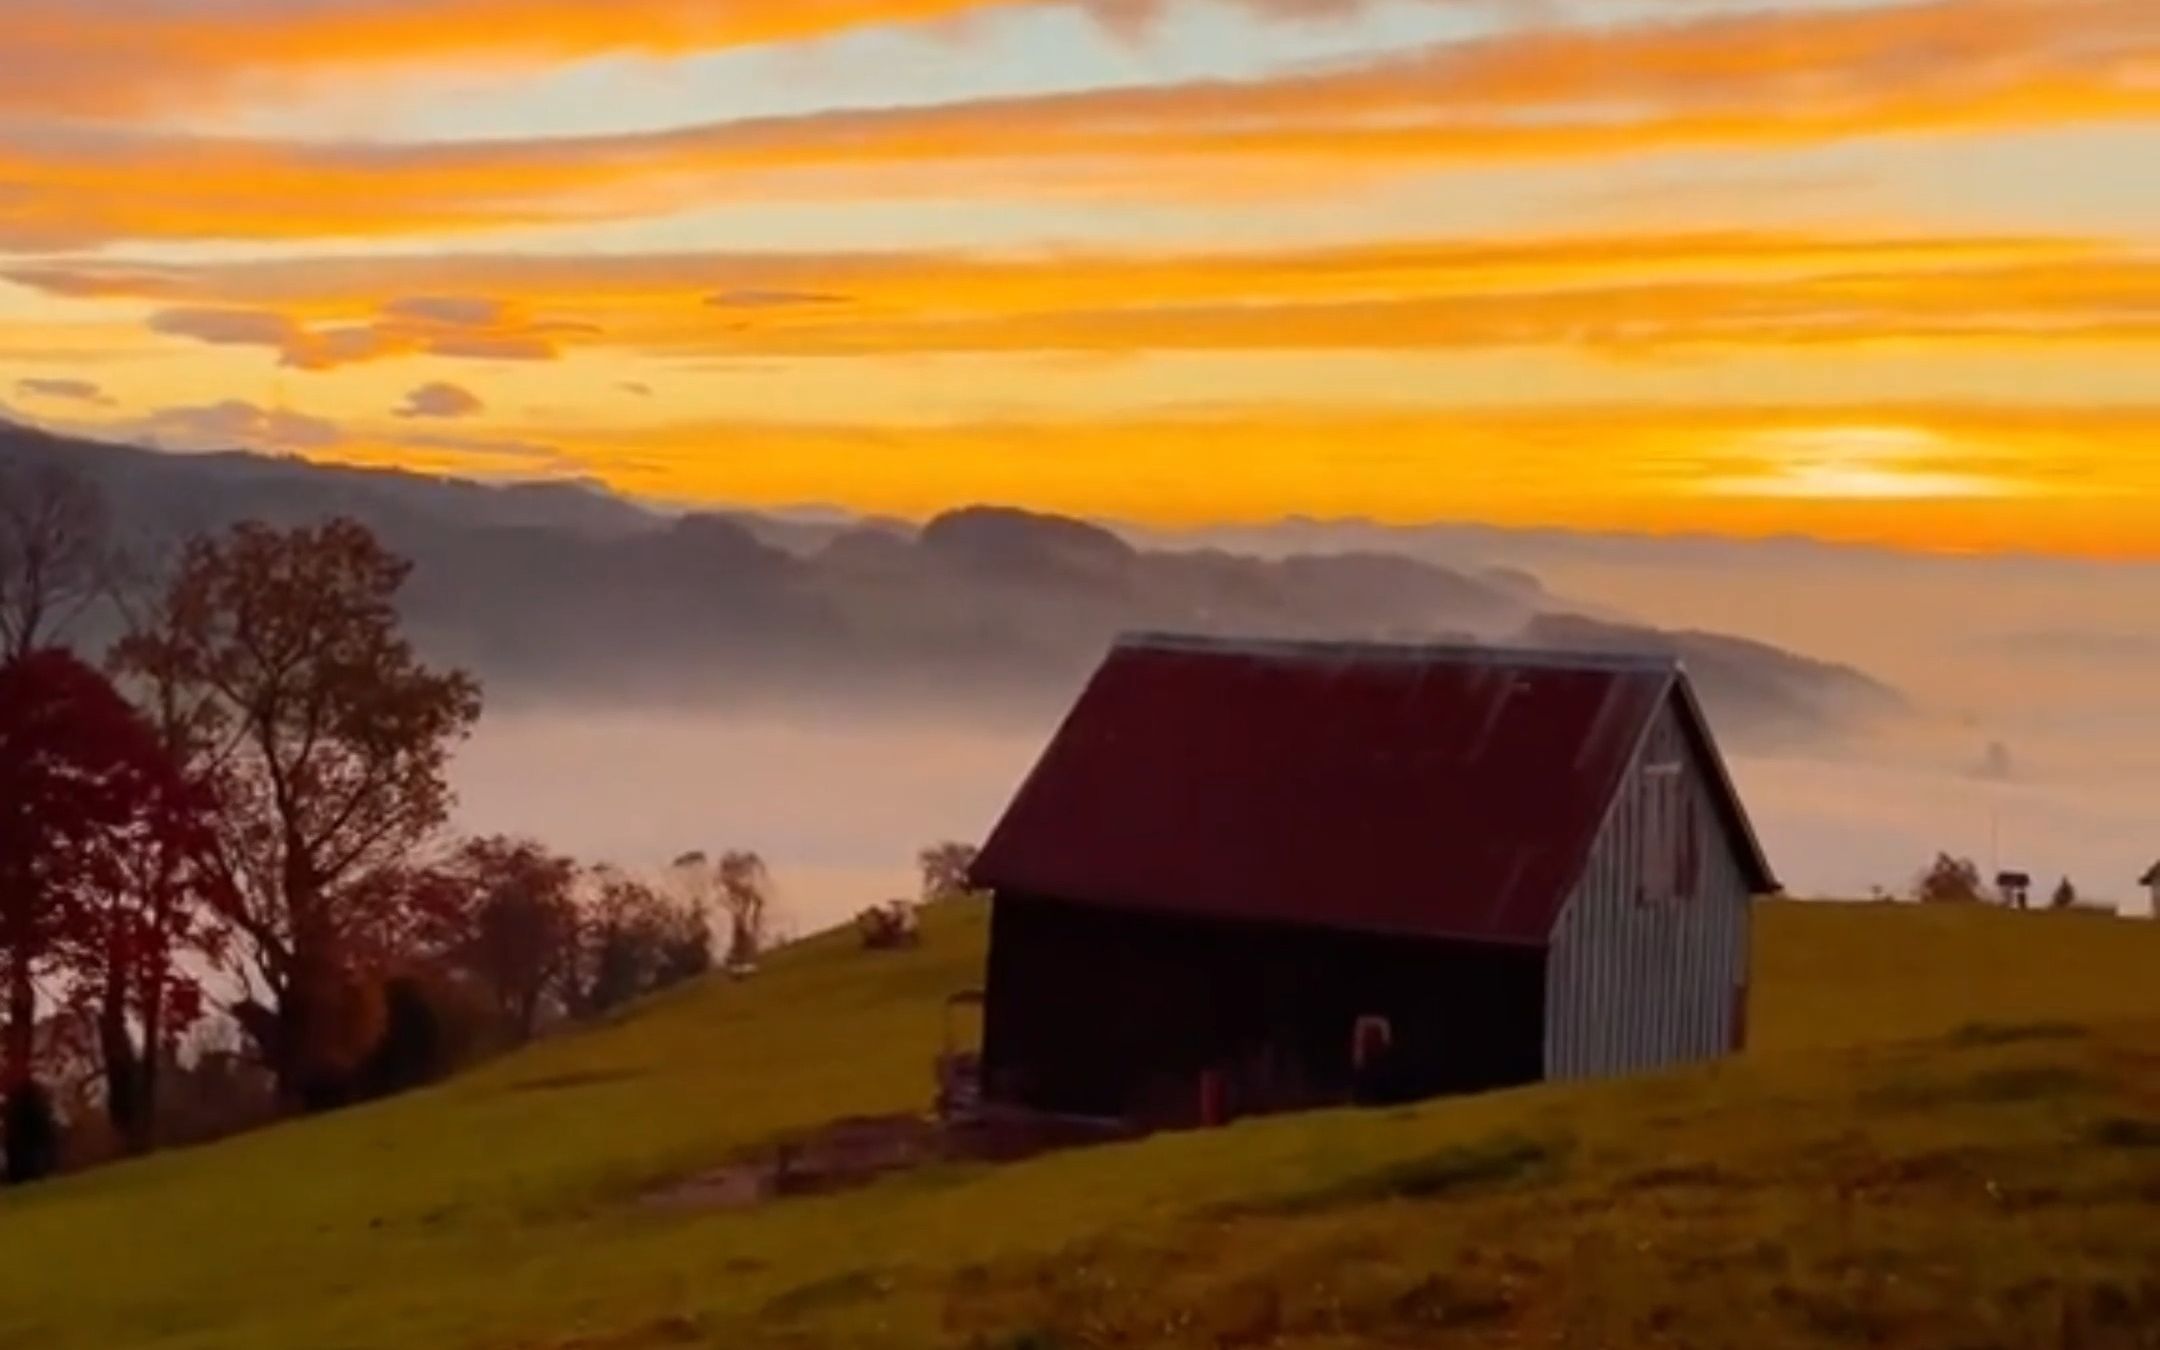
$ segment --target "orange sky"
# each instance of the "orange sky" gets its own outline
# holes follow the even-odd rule
[[[0,408],[16,418],[187,449],[226,444],[488,476],[587,476],[666,501],[834,504],[919,515],[974,499],[1181,523],[1305,514],[1855,538],[1926,548],[2160,556],[2160,174],[2160,19],[2149,0],[1555,1],[1526,10],[1497,0],[1168,0],[1046,7],[1010,0],[641,1],[535,9],[498,0],[236,0],[204,15],[145,0],[23,0],[0,62]]]

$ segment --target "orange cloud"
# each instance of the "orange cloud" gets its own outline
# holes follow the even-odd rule
[[[440,419],[452,420],[474,416],[485,410],[485,404],[477,395],[464,387],[446,382],[432,382],[410,391],[394,415],[405,420]]]
[[[1438,47],[1359,68],[1245,82],[1209,82],[739,121],[635,135],[416,145],[322,145],[29,129],[0,143],[0,178],[22,189],[0,201],[0,248],[69,250],[122,239],[299,238],[476,230],[553,219],[628,219],[720,200],[1010,193],[1213,196],[1230,190],[1307,194],[1408,167],[1617,156],[1678,147],[1796,147],[1871,135],[2132,121],[2160,115],[2160,43],[2147,0],[1935,0],[1862,9],[1771,10],[1626,26],[1526,32]]]
[[[60,296],[130,297],[171,305],[151,317],[154,330],[201,341],[263,346],[288,365],[317,370],[387,355],[541,356],[584,346],[663,356],[878,356],[899,354],[1314,350],[1441,350],[1541,346],[1628,356],[1691,349],[1881,343],[2160,342],[2160,252],[2076,237],[1842,236],[1735,232],[1562,237],[1495,242],[1403,241],[1334,248],[1213,254],[1055,253],[1003,257],[938,253],[672,255],[652,257],[477,256],[166,267],[125,262],[24,264],[0,276]]]
[[[149,317],[152,332],[214,345],[260,347],[278,352],[280,365],[305,370],[326,370],[390,357],[421,354],[450,358],[497,360],[552,360],[558,356],[561,337],[592,332],[588,325],[534,322],[518,316],[499,301],[455,297],[421,297],[386,301],[375,318],[341,325],[313,325],[287,314],[262,309],[189,307],[162,310]]]
[[[79,404],[97,407],[111,407],[116,402],[97,383],[74,378],[59,377],[55,378],[27,378],[17,381],[16,392],[23,397],[50,402]]]
[[[1130,295],[1136,303],[1508,293],[1628,280],[1781,280],[1815,275],[2074,267],[2140,255],[2129,246],[2106,238],[2032,234],[1836,234],[1804,231],[1700,230],[1392,240],[1296,249],[1181,251],[1039,249],[999,252],[924,251],[722,252],[629,254],[453,253],[175,264],[119,259],[49,259],[0,264],[0,279],[64,299],[138,299],[178,306],[278,307],[331,318],[367,314],[475,326],[503,323],[517,309],[563,311],[631,305],[693,305],[703,311],[807,311],[965,308],[988,301],[1000,309],[1098,306],[1107,294]]]

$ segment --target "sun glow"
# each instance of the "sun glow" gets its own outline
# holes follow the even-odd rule
[[[2032,485],[1986,468],[1983,455],[1952,445],[1935,433],[1921,428],[1878,426],[1840,426],[1780,429],[1754,434],[1740,453],[1751,466],[1739,473],[1720,474],[1707,479],[1707,490],[1719,495],[1832,500],[1885,501],[2000,498],[2029,495]]]

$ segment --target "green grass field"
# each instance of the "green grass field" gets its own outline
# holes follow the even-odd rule
[[[2160,925],[2071,916],[1782,904],[1761,914],[1753,1050],[1741,1060],[1657,1079],[1522,1091],[1389,1113],[1331,1113],[1063,1154],[1012,1167],[949,1166],[910,1173],[865,1189],[732,1212],[676,1213],[637,1203],[639,1194],[806,1123],[924,1104],[945,993],[976,982],[985,922],[973,906],[936,912],[918,953],[864,954],[844,935],[789,951],[753,982],[697,987],[405,1099],[0,1196],[0,1347],[272,1349],[958,1346],[1024,1350],[1090,1346],[1893,1345],[1917,1347],[2160,1346]]]

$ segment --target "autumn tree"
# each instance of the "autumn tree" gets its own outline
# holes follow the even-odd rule
[[[180,813],[163,805],[176,790],[176,776],[152,732],[103,675],[68,653],[45,649],[0,665],[0,949],[5,958],[6,1027],[0,1043],[0,1082],[7,1094],[10,1176],[30,1180],[51,1162],[29,1138],[43,1133],[39,1103],[47,1100],[36,1080],[35,1052],[39,977],[63,971],[70,954],[103,944],[89,917],[98,911],[93,897],[112,894],[125,883],[115,860],[129,855],[128,840],[171,828]],[[131,952],[131,970],[148,959]]]
[[[287,531],[252,522],[188,544],[151,622],[119,644],[114,665],[129,677],[167,681],[193,709],[199,771],[220,799],[217,855],[227,915],[237,935],[241,975],[257,994],[235,1010],[289,1098],[296,1097],[319,1041],[355,1042],[364,1026],[366,935],[386,925],[380,907],[404,902],[405,888],[379,883],[441,829],[452,803],[447,758],[479,716],[479,689],[469,675],[423,665],[400,631],[394,601],[410,570],[359,523],[338,520]]]
[[[1939,854],[1933,863],[1923,871],[1914,886],[1915,898],[1926,903],[1979,903],[1983,895],[1981,876],[1976,862],[1946,854]]]
[[[918,854],[917,861],[921,882],[921,897],[927,903],[957,898],[970,894],[972,890],[969,875],[979,851],[974,845],[951,841],[946,841],[923,848]]]
[[[599,868],[590,873],[581,946],[581,1011],[589,1015],[603,1014],[644,995],[707,972],[712,964],[711,933],[706,911],[613,868]]]
[[[448,870],[453,884],[464,898],[463,913],[441,954],[448,965],[475,981],[488,994],[503,1024],[516,1040],[530,1040],[549,1011],[566,1012],[575,1005],[580,914],[574,894],[580,871],[573,859],[552,854],[535,842],[498,837],[470,840],[459,849]]]
[[[170,772],[146,825],[114,840],[106,883],[91,895],[74,953],[75,983],[70,995],[95,1029],[106,1111],[118,1137],[130,1151],[142,1151],[157,1140],[163,1069],[207,1008],[201,970],[222,960],[227,935],[214,820],[217,797],[203,770],[201,751],[209,730],[207,703],[169,668],[158,667],[121,675],[123,689],[151,733]],[[163,596],[148,587],[134,593],[116,573],[113,598],[129,632],[154,632]]]
[[[102,497],[86,479],[63,467],[0,466],[0,659],[17,660],[49,645],[103,593],[112,570],[108,514]]]
[[[105,1109],[117,1136],[130,1152],[143,1152],[157,1140],[161,1068],[207,1009],[201,970],[221,958],[226,931],[217,903],[212,800],[158,745],[163,768],[129,827],[109,832],[101,846],[102,862],[82,890],[66,953],[71,979],[69,995],[95,1030]]]

